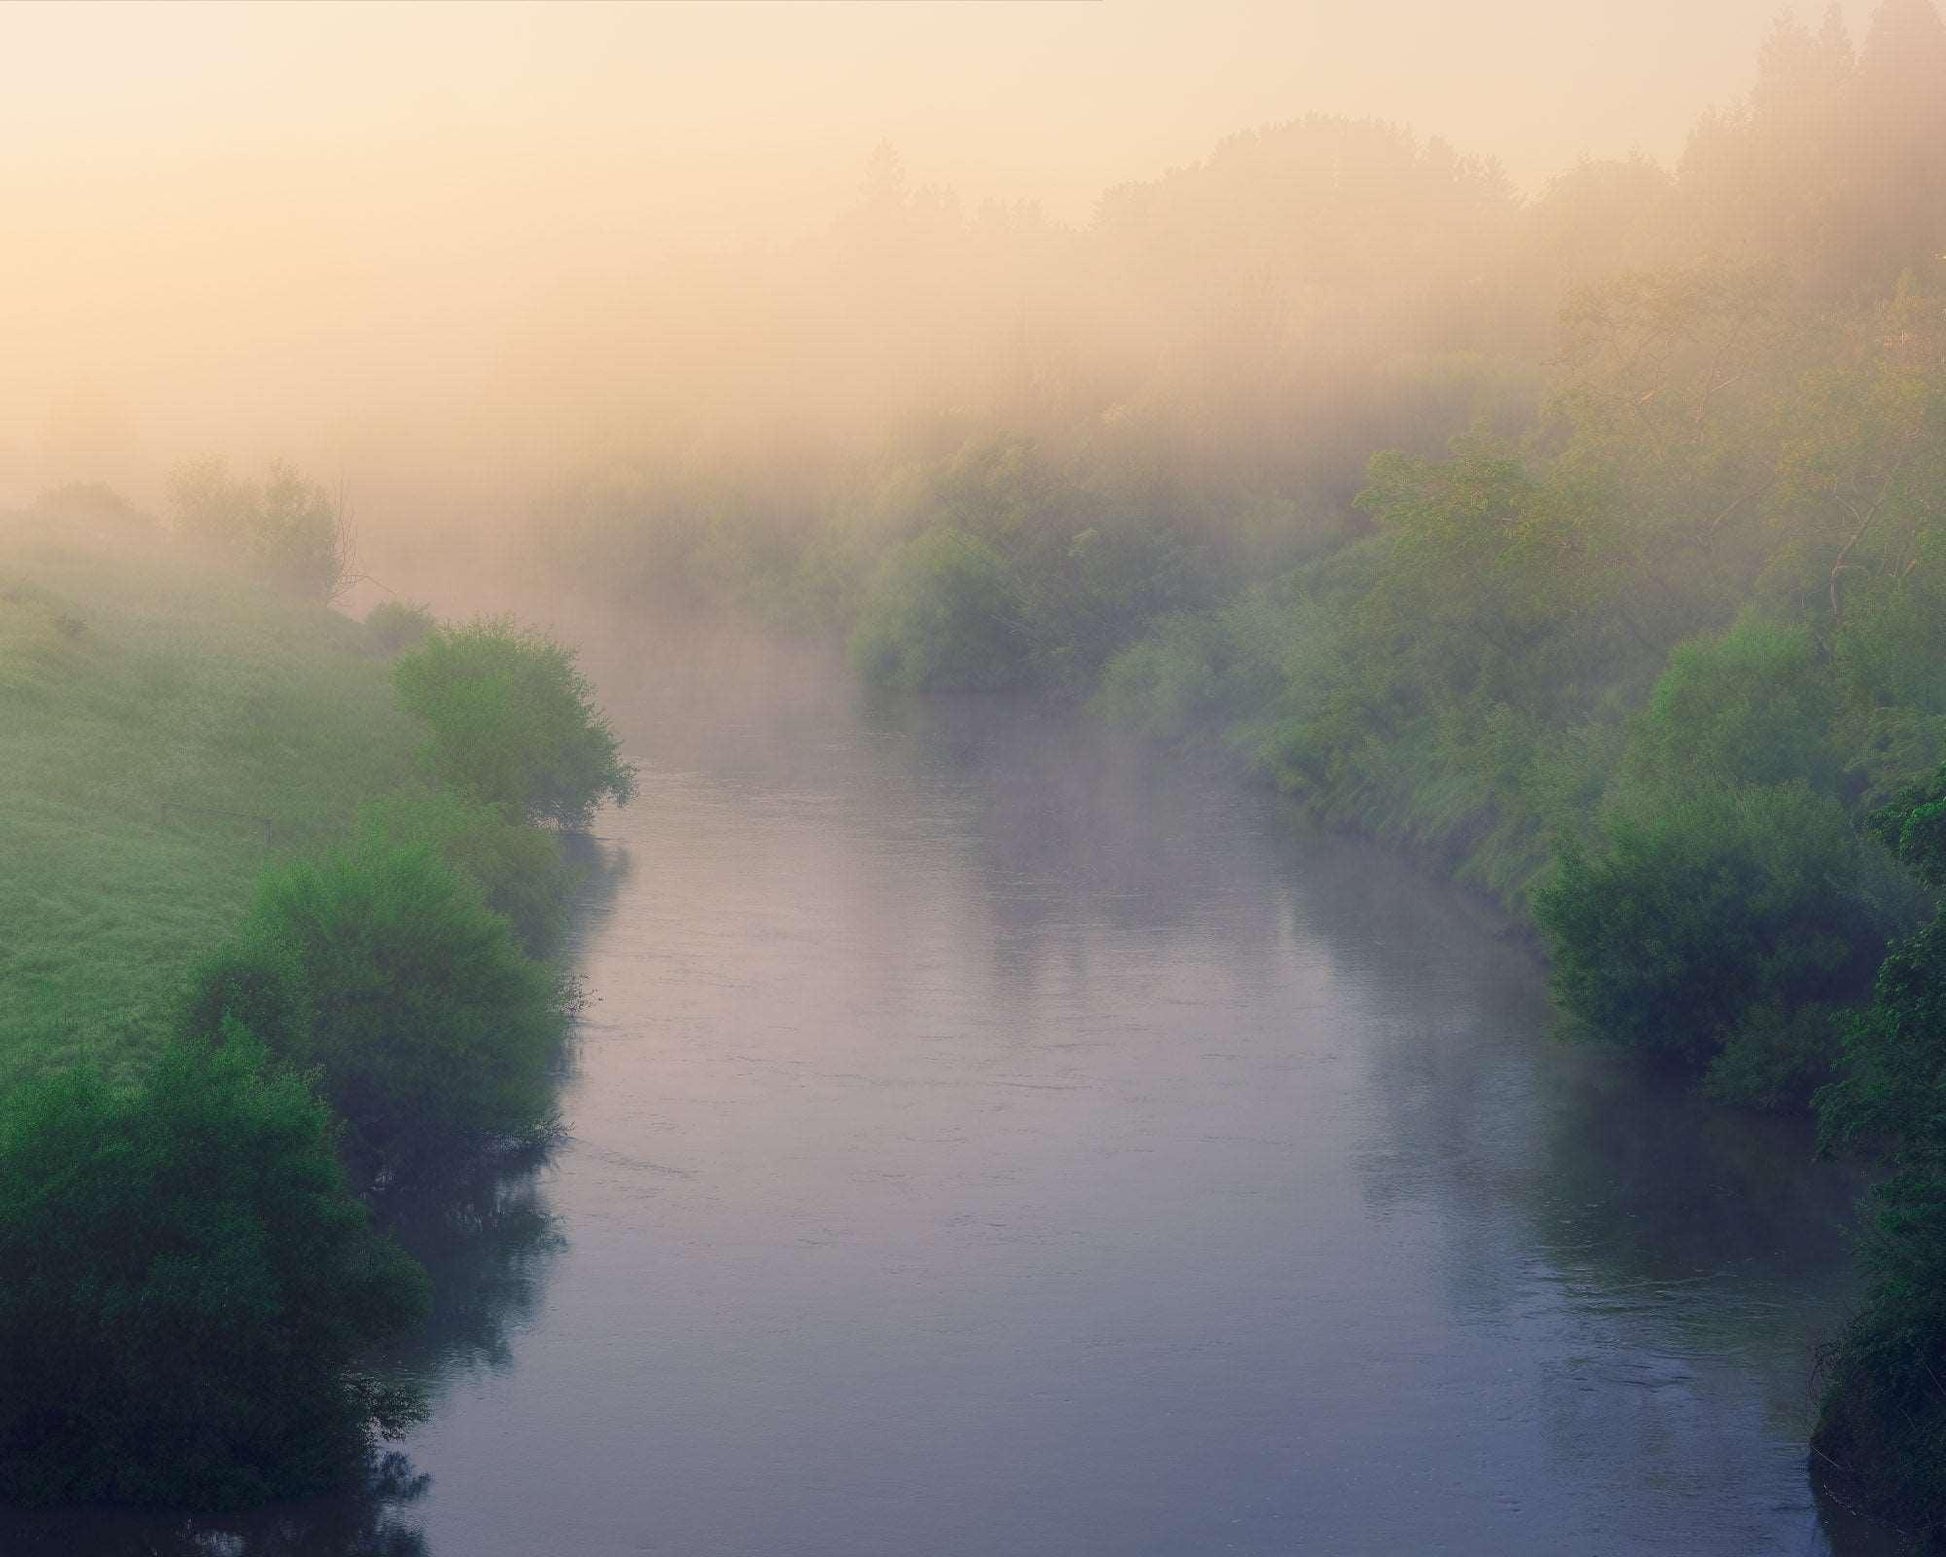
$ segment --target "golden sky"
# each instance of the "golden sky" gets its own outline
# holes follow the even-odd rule
[[[626,272],[646,256],[788,237],[825,222],[854,192],[874,146],[895,145],[916,183],[952,186],[966,202],[1025,198],[1079,221],[1103,187],[1201,157],[1226,133],[1315,111],[1393,118],[1497,158],[1528,188],[1584,152],[1673,155],[1699,109],[1743,90],[1778,0],[1021,0],[604,4],[11,4],[0,8],[0,494],[27,479],[51,403],[116,407],[161,442],[264,444],[268,428],[378,393],[423,394],[478,367],[493,332],[474,328],[538,295]],[[1853,0],[1844,8],[1856,31],[1869,4]]]

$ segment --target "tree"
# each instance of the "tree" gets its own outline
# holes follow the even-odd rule
[[[1714,1064],[1751,1014],[1762,1012],[1759,1036],[1789,1037],[1793,1012],[1862,996],[1888,938],[1899,927],[1900,895],[1860,849],[1838,802],[1793,784],[1734,788],[1710,786],[1653,797],[1605,818],[1598,851],[1564,850],[1555,878],[1535,896],[1535,915],[1550,944],[1557,998],[1591,1035],[1624,1045],[1648,1058],[1697,1073]]]
[[[520,819],[582,829],[603,800],[624,805],[634,794],[634,769],[621,758],[619,740],[594,703],[592,687],[578,669],[572,650],[541,633],[519,626],[506,616],[435,628],[394,663],[394,682],[403,706],[424,721],[430,733],[429,762],[435,778]]]
[[[124,1503],[222,1508],[309,1494],[343,1483],[362,1468],[374,1435],[395,1435],[416,1418],[415,1396],[360,1372],[360,1358],[399,1333],[426,1308],[425,1275],[370,1223],[334,1159],[330,1114],[298,1074],[266,1068],[262,1046],[233,1022],[214,1041],[174,1044],[141,1086],[123,1090],[84,1070],[29,1083],[0,1101],[0,1467],[0,1499],[29,1503]]]
[[[375,1176],[497,1140],[536,1138],[552,1121],[551,1067],[567,1027],[568,995],[557,973],[520,952],[507,920],[487,907],[478,884],[447,863],[431,840],[396,846],[380,821],[352,844],[319,859],[292,861],[265,874],[253,910],[234,944],[204,968],[189,1006],[191,1031],[206,1034],[232,1021],[257,1020],[278,1059],[302,1073],[315,1073],[321,1093],[347,1124],[346,1151],[360,1169]]]
[[[908,543],[887,565],[850,638],[852,658],[865,679],[876,686],[912,691],[992,691],[1020,684],[1028,677],[1031,647],[1019,592],[1000,554],[984,540],[956,529],[936,527]]]
[[[305,480],[288,466],[274,464],[261,483],[231,477],[221,461],[210,460],[183,466],[171,481],[181,531],[249,570],[305,598],[326,602],[336,599],[350,581],[350,544],[341,506],[324,489]]]

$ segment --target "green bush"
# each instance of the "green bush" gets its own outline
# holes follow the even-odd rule
[[[1202,726],[1215,724],[1224,706],[1224,662],[1227,650],[1221,617],[1213,613],[1176,615],[1163,618],[1141,639],[1117,653],[1104,668],[1093,703],[1096,712],[1113,723],[1165,742],[1182,741]]]
[[[1697,784],[1772,785],[1802,782],[1826,794],[1837,790],[1843,766],[1831,732],[1839,710],[1838,687],[1827,666],[1820,661],[1808,632],[1750,616],[1720,638],[1695,640],[1676,646],[1632,730],[1627,762],[1637,776],[1670,789]]]
[[[390,657],[417,646],[438,624],[429,607],[400,600],[387,600],[374,605],[365,617],[365,625],[380,651]]]
[[[1865,1506],[1936,1539],[1946,1535],[1946,915],[1936,914],[1931,923],[1893,949],[1878,972],[1871,1006],[1853,1021],[1846,1036],[1839,1080],[1817,1097],[1824,1143],[1871,1147],[1891,1171],[1870,1197],[1860,1254],[1869,1283],[1865,1300],[1830,1360],[1825,1398],[1813,1442],[1818,1455],[1841,1472]],[[1912,870],[1934,888],[1946,886],[1946,768],[1871,817],[1872,828]]]
[[[1810,1005],[1862,996],[1888,938],[1910,907],[1896,881],[1853,834],[1838,803],[1798,785],[1701,790],[1606,818],[1597,851],[1565,850],[1554,878],[1535,895],[1535,912],[1552,951],[1554,988],[1563,1005],[1590,1033],[1683,1068],[1699,1071],[1717,1061],[1742,1024],[1749,1047],[1725,1061],[1718,1088],[1731,1087],[1737,1074],[1763,1075],[1762,1091],[1789,1090],[1771,1062],[1807,1036],[1792,1014]],[[1766,1005],[1776,1007],[1770,1019],[1750,1015]],[[1800,1057],[1815,1073],[1816,1057]]]
[[[1867,1296],[1825,1363],[1825,1391],[1811,1443],[1815,1457],[1843,1481],[1847,1500],[1935,1543],[1946,1537],[1946,1358],[1946,1166],[1933,1149],[1927,1160],[1915,1162],[1874,1190],[1858,1256],[1868,1283]]]
[[[592,690],[568,648],[503,616],[437,628],[394,664],[394,678],[402,705],[426,723],[431,733],[430,766],[439,781],[505,810],[510,817],[580,829],[603,800],[626,803],[634,791],[632,768],[621,759],[618,739],[593,702]]]
[[[397,1434],[415,1418],[415,1398],[359,1372],[359,1358],[416,1319],[428,1300],[424,1273],[372,1226],[333,1156],[329,1113],[298,1076],[265,1070],[261,1046],[233,1023],[218,1044],[174,1044],[141,1087],[117,1091],[91,1071],[69,1071],[23,1085],[0,1102],[0,1474],[0,1499],[24,1503],[106,1503],[230,1507],[316,1492],[344,1481],[364,1464],[374,1434]]]
[[[1013,572],[1022,581],[1022,613],[1033,649],[1032,672],[1034,680],[1075,688],[1092,688],[1111,659],[1161,618],[1189,607],[1204,590],[1193,554],[1163,526],[1126,522],[1088,526],[1072,534],[1049,536],[1017,558]]]
[[[852,658],[862,677],[873,686],[908,691],[992,691],[1019,685],[1029,678],[1031,647],[1021,600],[1003,559],[987,542],[959,530],[936,527],[903,546],[881,575],[850,638]]]
[[[1820,1094],[1819,1106],[1827,1143],[1865,1144],[1884,1153],[1892,1172],[1869,1195],[1859,1257],[1868,1283],[1866,1297],[1831,1357],[1814,1448],[1852,1483],[1851,1490],[1868,1508],[1935,1537],[1946,1536],[1946,923],[1937,920],[1888,956],[1878,978],[1873,1004],[1847,1033],[1840,1081]]]
[[[366,806],[359,814],[358,835],[374,848],[398,848],[427,843],[479,885],[490,907],[508,919],[522,948],[534,956],[547,956],[558,950],[566,931],[569,901],[581,875],[567,860],[558,834],[509,819],[504,811],[446,789],[406,790]]]
[[[558,975],[520,952],[506,919],[488,908],[480,888],[428,843],[395,848],[371,835],[318,860],[299,860],[266,873],[254,909],[235,943],[207,968],[190,1006],[199,1030],[249,1011],[275,1029],[275,1053],[297,1069],[316,1072],[322,1093],[347,1124],[347,1150],[362,1171],[395,1171],[439,1154],[505,1138],[533,1138],[551,1124],[551,1069],[567,1027],[568,995]]]

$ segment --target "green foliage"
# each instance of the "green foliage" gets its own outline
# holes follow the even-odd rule
[[[1021,597],[1000,554],[988,543],[959,529],[934,528],[905,545],[887,565],[852,634],[851,655],[863,678],[874,686],[909,691],[992,691],[1022,684],[1029,675],[1031,647]]]
[[[430,768],[439,781],[506,811],[510,817],[581,829],[604,799],[625,804],[633,795],[633,769],[621,759],[619,741],[593,701],[591,688],[567,647],[504,616],[437,628],[394,663],[394,680],[402,705],[428,726]]]
[[[1859,1259],[1868,1281],[1868,1295],[1825,1365],[1825,1394],[1811,1443],[1815,1456],[1839,1476],[1852,1503],[1936,1543],[1946,1532],[1946,1340],[1946,1165],[1935,1151],[1914,1158],[1871,1194],[1869,1222],[1860,1240]]]
[[[1702,1080],[1704,1094],[1728,1106],[1768,1111],[1801,1110],[1811,1099],[1817,1087],[1830,1077],[1850,1012],[1846,1006],[1816,1001],[1795,1005],[1774,996],[1759,1001],[1742,1011]]]
[[[1093,707],[1105,719],[1158,740],[1181,741],[1221,721],[1226,701],[1223,688],[1230,646],[1221,619],[1213,613],[1176,615],[1164,619],[1146,636],[1111,659],[1104,669]]]
[[[1814,1083],[1829,1059],[1804,1008],[1861,996],[1904,906],[1897,889],[1854,836],[1838,802],[1796,785],[1702,789],[1660,802],[1644,816],[1617,811],[1606,818],[1598,850],[1565,850],[1555,877],[1535,898],[1535,913],[1552,953],[1556,996],[1590,1033],[1654,1059],[1698,1072],[1725,1058],[1714,1078],[1719,1089],[1732,1090],[1740,1076],[1762,1096]]]
[[[557,951],[566,932],[569,903],[580,877],[566,857],[558,834],[509,819],[505,811],[445,789],[405,789],[370,804],[360,812],[356,836],[373,851],[428,845],[479,885],[489,907],[507,918],[521,947],[531,956],[548,956]]]
[[[141,1087],[117,1088],[85,1069],[28,1083],[0,1098],[0,1404],[0,1499],[31,1503],[123,1503],[231,1507],[317,1492],[344,1482],[361,1467],[375,1433],[397,1434],[415,1418],[413,1395],[360,1373],[360,1357],[420,1315],[427,1301],[423,1272],[373,1229],[332,1154],[330,1117],[299,1076],[266,1070],[256,1040],[232,1023],[217,1044],[185,1043],[168,1048]]]
[[[377,1172],[409,1167],[436,1155],[501,1139],[534,1137],[552,1124],[552,1068],[566,1031],[568,998],[559,976],[521,953],[506,919],[487,907],[479,887],[426,842],[400,848],[385,843],[382,821],[359,841],[314,860],[296,860],[265,873],[254,909],[233,946],[209,966],[189,1008],[200,1030],[254,1013],[274,1028],[281,1061],[316,1075],[322,1094],[347,1124],[347,1149],[359,1166]]]
[[[171,481],[180,530],[240,566],[307,599],[324,602],[335,599],[349,580],[349,542],[340,507],[323,488],[308,482],[287,466],[273,466],[263,482],[232,478],[221,462],[212,460],[183,466]]]
[[[418,645],[438,624],[429,607],[400,600],[387,600],[374,605],[365,616],[366,627],[381,652],[389,656],[394,656]]]
[[[1833,1356],[1814,1446],[1869,1507],[1936,1539],[1946,1533],[1946,978],[1946,913],[1893,949],[1878,973],[1872,1003],[1847,1032],[1840,1079],[1818,1096],[1825,1143],[1870,1147],[1890,1171],[1869,1197],[1861,1254],[1869,1284],[1866,1298]],[[1873,815],[1872,829],[1921,877],[1936,887],[1946,883],[1946,768]]]
[[[1843,769],[1832,731],[1840,709],[1839,690],[1827,666],[1820,662],[1807,631],[1747,617],[1721,638],[1693,640],[1675,647],[1631,733],[1628,760],[1634,777],[1677,792],[1703,785],[1772,785],[1801,783],[1822,793],[1836,793]]]

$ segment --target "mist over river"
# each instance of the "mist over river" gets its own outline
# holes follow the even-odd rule
[[[1473,898],[1371,844],[1308,832],[1266,794],[1126,746],[1069,712],[994,697],[870,704],[815,658],[741,639],[685,650],[651,636],[605,643],[588,661],[643,776],[636,805],[606,817],[577,950],[589,1000],[562,1107],[571,1135],[548,1161],[406,1226],[437,1278],[442,1306],[413,1364],[436,1380],[434,1415],[403,1447],[427,1484],[399,1506],[269,1542],[262,1521],[226,1524],[185,1551],[612,1557],[1058,1557],[1228,1553],[1734,1553],[1831,1551],[1805,1472],[1813,1350],[1843,1319],[1850,1181],[1813,1161],[1804,1130],[1729,1116],[1646,1083],[1611,1057],[1558,1042],[1533,951]],[[139,1519],[104,1530],[62,1515],[16,1538],[28,1550],[145,1551]]]

